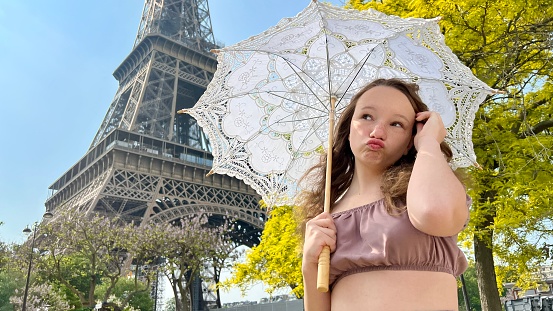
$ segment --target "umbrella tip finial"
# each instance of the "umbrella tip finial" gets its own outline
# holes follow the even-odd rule
[[[218,54],[220,51],[220,49],[211,49],[210,52],[216,54]]]
[[[180,109],[182,110],[178,110],[177,113],[178,114],[184,114],[188,112],[188,109]]]
[[[493,89],[492,92],[494,94],[507,94],[507,91],[495,89]]]
[[[215,173],[213,169],[211,169],[206,175],[206,177],[213,175]]]

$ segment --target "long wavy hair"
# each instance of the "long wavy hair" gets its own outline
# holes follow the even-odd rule
[[[330,207],[331,212],[338,199],[349,189],[354,173],[355,167],[355,159],[349,143],[350,126],[358,100],[367,91],[378,86],[385,86],[397,89],[407,97],[415,112],[429,111],[418,94],[418,84],[409,83],[399,79],[377,79],[362,88],[352,99],[350,103],[341,114],[334,131],[334,143],[332,149],[332,157]],[[409,151],[383,173],[381,188],[386,205],[387,212],[391,215],[399,215],[406,210],[405,204],[408,185],[416,157],[417,151],[413,145]],[[320,162],[315,165],[302,177],[302,181],[310,184],[311,188],[299,194],[296,200],[296,215],[298,222],[298,229],[303,236],[305,229],[305,223],[312,218],[323,212],[325,192],[326,170],[327,155],[325,153],[321,158]],[[447,143],[443,142],[439,145],[448,162],[452,159],[452,152]],[[416,123],[413,129],[413,138],[416,132]]]

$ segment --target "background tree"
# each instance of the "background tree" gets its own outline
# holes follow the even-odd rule
[[[9,261],[10,253],[9,249],[8,244],[1,240],[0,241],[0,271],[3,271]],[[0,226],[4,225],[2,224],[4,223],[0,221]]]
[[[205,215],[180,220],[173,224],[146,224],[139,226],[123,222],[118,219],[99,215],[85,215],[76,211],[66,211],[59,214],[49,222],[40,226],[40,242],[42,256],[36,258],[37,268],[41,276],[35,284],[50,284],[59,287],[75,307],[93,308],[96,300],[105,301],[112,299],[111,303],[122,309],[129,305],[132,307],[139,297],[149,293],[151,280],[158,276],[158,270],[170,275],[178,311],[190,309],[190,294],[192,281],[195,277],[207,279],[205,262],[214,262],[209,269],[221,269],[218,265],[225,261],[232,249],[230,237],[227,233],[225,223],[210,223],[215,219],[222,221],[221,217]],[[127,280],[129,268],[133,268],[131,274],[133,280]]]
[[[475,311],[482,311],[479,294],[477,281],[476,270],[473,263],[470,263],[468,268],[463,275],[464,277],[470,305],[470,310]],[[464,297],[462,292],[462,288],[460,283],[458,290],[458,302],[459,310],[467,310],[465,306]]]
[[[59,284],[74,296],[78,297],[78,303],[84,307],[94,307],[96,298],[106,302],[119,280],[124,277],[125,266],[128,266],[127,255],[133,253],[135,247],[142,245],[138,237],[139,229],[132,224],[126,224],[115,218],[110,218],[97,215],[85,215],[76,211],[68,211],[61,213],[41,228],[43,251],[43,255],[37,258],[37,268],[44,276],[47,281]],[[137,284],[134,291],[128,293],[123,302],[123,308],[134,294],[145,291],[142,285]],[[106,282],[106,290],[103,297],[96,297],[96,288],[102,279]],[[145,282],[149,280],[149,275],[143,275]]]
[[[164,311],[176,311],[175,304],[175,298],[173,297],[169,299],[168,299],[165,305]]]
[[[26,305],[27,311],[38,311],[45,310],[45,307],[48,306],[48,311],[66,311],[70,309],[69,305],[66,301],[63,293],[48,284],[35,284],[29,288]],[[19,310],[22,308],[23,298],[23,292],[19,291],[16,295],[11,297],[10,301],[15,308],[10,310]]]
[[[137,292],[129,299],[128,304],[136,310],[147,311],[153,311],[154,302],[150,295],[150,291],[145,282],[137,281],[133,278],[122,278],[117,282],[115,286],[111,291],[111,295],[121,300],[125,299],[132,293]],[[96,295],[99,297],[106,297],[106,294],[110,286],[110,282],[103,282],[96,289]],[[137,289],[142,289],[142,291],[137,291]]]
[[[222,308],[220,288],[216,285],[220,283],[220,279],[223,269],[231,269],[234,263],[243,255],[243,251],[238,249],[236,243],[230,238],[221,240],[221,244],[215,245],[210,256],[208,266],[206,267],[205,276],[209,278],[212,281],[216,296],[216,308]],[[224,230],[231,232],[235,230],[235,222],[230,221],[230,226]]]
[[[218,218],[205,214],[197,216],[184,218],[171,224],[150,224],[149,226],[163,244],[161,256],[165,259],[165,263],[159,267],[169,279],[175,299],[175,310],[180,311],[187,311],[191,309],[192,303],[191,295],[193,288],[193,282],[196,277],[208,280],[213,276],[206,272],[214,267],[205,267],[205,262],[218,262],[212,259],[221,256],[228,256],[222,252],[229,249],[228,245],[232,244],[225,219],[221,223]],[[216,219],[215,223],[210,221]]]
[[[552,194],[551,178],[552,166],[552,120],[551,52],[553,25],[553,4],[551,0],[536,0],[507,2],[488,0],[463,0],[459,1],[423,0],[404,1],[396,0],[368,1],[349,0],[348,6],[362,10],[374,8],[385,13],[405,17],[442,18],[439,23],[447,43],[458,57],[482,80],[494,88],[506,91],[505,95],[496,95],[487,99],[478,111],[473,136],[474,146],[481,169],[473,169],[469,172],[473,183],[468,185],[473,202],[470,225],[463,236],[467,246],[473,245],[479,291],[483,310],[500,311],[499,289],[503,281],[512,281],[522,286],[528,286],[529,275],[540,262],[539,246],[552,235],[550,198]],[[507,273],[513,269],[517,273]]]
[[[14,307],[9,300],[15,293],[16,289],[24,287],[24,274],[18,270],[14,269],[14,265],[9,265],[9,263],[13,263],[13,258],[12,247],[3,241],[0,241],[0,311],[12,311]],[[3,224],[1,221],[0,226]]]
[[[7,269],[0,270],[0,311],[13,311],[15,306],[10,302],[10,297],[15,296],[18,289],[21,292],[25,285],[25,275],[21,270],[10,268],[11,269]]]
[[[264,283],[267,287],[266,291],[270,294],[278,289],[291,289],[294,294],[299,298],[303,297],[303,285],[301,269],[301,257],[298,251],[299,243],[299,239],[295,231],[296,225],[293,215],[293,209],[290,205],[273,208],[270,212],[270,217],[267,221],[259,244],[246,253],[246,260],[242,263],[236,263],[233,268],[233,273],[230,279],[224,281],[221,285],[225,288],[229,288],[233,286],[238,286],[244,294],[251,286],[260,281]]]

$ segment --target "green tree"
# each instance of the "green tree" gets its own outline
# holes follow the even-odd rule
[[[55,311],[65,311],[70,309],[69,305],[66,301],[63,293],[48,284],[34,284],[29,287],[26,305],[27,310],[44,310],[45,305],[49,305],[48,310]],[[10,298],[10,302],[15,306],[15,310],[19,310],[22,306],[23,302],[23,293],[20,291]]]
[[[482,311],[479,294],[476,274],[476,270],[473,263],[471,263],[468,268],[464,273],[463,276],[465,280],[465,283],[470,306],[470,310],[475,311]],[[459,287],[458,292],[458,300],[459,310],[467,310],[465,306],[464,295],[463,297],[462,287]]]
[[[155,240],[164,247],[157,247],[160,251],[159,256],[165,259],[163,264],[158,267],[169,279],[175,299],[175,310],[180,311],[191,310],[192,304],[191,294],[193,289],[192,285],[195,278],[200,278],[208,282],[212,277],[211,272],[214,268],[220,270],[219,264],[223,262],[222,258],[233,259],[232,251],[234,246],[228,233],[228,224],[226,219],[204,214],[196,216],[184,218],[169,224],[149,224],[145,226],[151,236],[150,240]],[[206,266],[206,263],[211,263],[212,267]]]
[[[69,297],[79,297],[75,307],[94,307],[96,298],[105,302],[116,287],[117,282],[125,277],[125,268],[131,260],[130,254],[138,253],[144,256],[144,242],[140,237],[141,230],[132,224],[126,224],[115,218],[110,218],[97,215],[85,215],[76,211],[66,211],[59,214],[48,223],[40,226],[40,243],[43,255],[37,258],[37,271],[41,274],[42,282],[56,284],[61,288],[70,292]],[[136,283],[135,290],[128,294],[121,307],[126,306],[129,300],[136,294],[145,291],[141,284]],[[102,297],[96,296],[96,289],[101,280],[105,281],[105,290]],[[148,282],[149,274],[143,274],[143,279]]]
[[[119,219],[90,214],[85,215],[76,211],[59,212],[53,220],[39,227],[40,245],[42,256],[37,257],[37,270],[40,276],[37,280],[37,284],[54,284],[64,291],[74,307],[93,308],[96,300],[107,301],[118,308],[132,308],[134,302],[145,294],[149,293],[150,283],[156,275],[156,269],[170,276],[178,310],[189,310],[191,305],[191,283],[196,276],[207,280],[205,262],[214,262],[210,268],[221,270],[219,266],[233,249],[225,222],[213,224],[209,221],[218,218],[207,215],[183,219],[173,224],[161,224],[147,223],[140,226],[123,222]],[[133,269],[131,275],[135,278],[130,282],[125,281],[129,271],[129,267]],[[124,294],[119,293],[120,287],[124,285]]]
[[[24,288],[25,282],[25,275],[21,271],[13,269],[7,269],[0,271],[0,311],[14,311],[14,305],[10,301],[10,297],[15,296],[16,290]]]
[[[9,261],[9,248],[7,244],[3,241],[0,240],[0,271],[3,271],[6,267],[6,266]],[[0,222],[0,226],[2,226],[4,222]]]
[[[551,206],[549,200],[553,193],[551,182],[552,162],[552,89],[550,75],[551,69],[551,34],[553,30],[553,4],[551,0],[536,0],[507,2],[487,0],[463,0],[454,2],[442,0],[417,0],[409,1],[391,0],[373,1],[349,0],[348,6],[362,10],[374,8],[385,13],[406,17],[441,18],[440,25],[447,43],[455,54],[482,80],[492,87],[507,92],[488,98],[479,109],[475,122],[473,142],[481,169],[471,169],[470,174],[473,181],[469,186],[469,193],[473,199],[470,225],[462,236],[467,245],[473,245],[479,291],[483,310],[501,311],[499,293],[502,282],[513,281],[523,287],[531,285],[531,274],[541,262],[540,247],[545,239],[551,238]]]
[[[16,290],[17,289],[22,287],[24,283],[23,279],[24,275],[18,271],[14,271],[13,269],[9,269],[8,263],[11,261],[12,254],[11,249],[8,244],[3,241],[0,241],[0,311],[12,311],[14,307],[9,301],[10,297],[14,295]],[[0,222],[0,226],[2,226],[4,222]]]
[[[248,290],[251,286],[260,281],[264,283],[267,287],[266,291],[270,294],[278,289],[290,288],[299,299],[303,296],[303,285],[301,269],[301,257],[298,251],[299,243],[299,239],[295,231],[296,225],[293,215],[293,208],[289,206],[274,207],[270,212],[270,217],[266,223],[261,238],[260,244],[252,248],[246,255],[246,261],[243,263],[236,263],[233,269],[232,277],[221,284],[225,288],[229,288],[232,286],[238,286],[243,293]]]
[[[164,311],[176,311],[175,304],[175,298],[173,297],[169,299],[168,299],[165,305]]]
[[[138,286],[133,278],[123,278],[117,281],[115,287],[111,291],[111,295],[122,301],[126,299],[131,293],[137,292],[127,303],[135,309],[143,311],[149,311],[153,310],[154,301],[150,296],[149,289],[145,283],[138,281]],[[96,289],[96,297],[105,297],[110,285],[109,279],[108,282],[101,283]],[[139,292],[136,291],[141,289],[143,290]]]

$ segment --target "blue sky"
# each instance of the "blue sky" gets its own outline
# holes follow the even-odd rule
[[[12,0],[0,0],[0,104],[2,115],[0,126],[0,219],[5,224],[0,227],[0,239],[6,242],[22,242],[25,238],[22,229],[40,219],[44,211],[44,203],[49,196],[48,187],[85,154],[101,123],[118,86],[112,74],[115,69],[131,51],[136,35],[143,7],[143,0],[107,0],[85,1],[57,0],[46,1]],[[211,0],[209,4],[214,35],[217,41],[229,45],[254,35],[276,24],[281,18],[294,16],[309,4],[309,0]],[[343,0],[328,1],[339,6]]]

